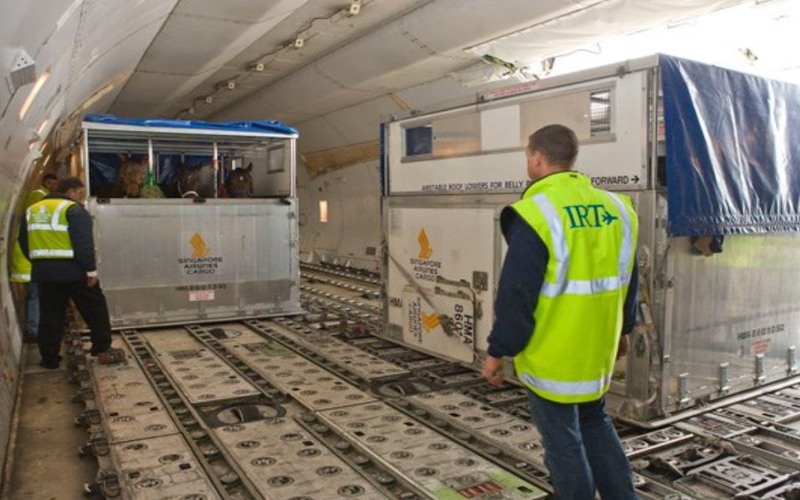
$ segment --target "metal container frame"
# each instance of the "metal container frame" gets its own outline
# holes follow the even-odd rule
[[[539,82],[541,86],[532,92],[455,109],[394,120],[384,124],[383,190],[384,248],[397,246],[389,226],[390,213],[409,208],[426,208],[449,211],[471,207],[494,208],[497,213],[517,197],[507,189],[435,193],[413,188],[416,179],[403,179],[399,192],[392,183],[406,166],[426,162],[432,172],[437,167],[462,179],[479,171],[474,165],[500,165],[523,147],[479,151],[455,156],[404,158],[405,128],[429,125],[437,116],[476,113],[535,100],[540,93],[551,95],[591,86],[593,81],[630,78],[630,74],[641,73],[642,93],[620,92],[614,97],[641,106],[640,151],[642,179],[638,184],[600,186],[632,197],[640,219],[638,258],[640,273],[640,322],[631,336],[631,352],[618,363],[614,382],[607,398],[610,410],[619,418],[641,426],[659,426],[692,412],[750,397],[766,389],[768,383],[773,387],[797,382],[796,346],[800,341],[800,307],[790,302],[800,294],[800,251],[800,235],[789,233],[726,236],[724,252],[707,257],[692,251],[690,238],[667,235],[667,186],[661,183],[659,165],[664,156],[660,78],[657,56]],[[389,319],[396,283],[409,280],[393,269],[392,256],[386,254],[383,265],[387,301],[384,307],[384,335],[396,341],[403,341],[403,326]],[[490,292],[475,308],[491,316],[505,245],[496,220],[493,234],[494,262]],[[484,321],[475,346],[485,345],[491,322]],[[477,348],[471,365],[478,369],[486,352]],[[440,250],[444,254],[470,241],[460,241]],[[517,153],[518,168],[524,176],[524,158]],[[592,142],[582,141],[582,151],[591,150]],[[469,281],[469,276],[447,277]],[[750,286],[739,288],[740,280]]]
[[[89,191],[89,158],[95,152],[137,153],[147,156],[149,172],[154,172],[158,154],[211,153],[216,182],[220,157],[232,158],[234,154],[268,155],[271,148],[282,147],[282,168],[275,170],[275,188],[264,198],[154,199],[99,199],[88,192],[86,206],[93,218],[99,275],[109,303],[112,328],[117,329],[137,326],[155,326],[296,314],[303,312],[299,304],[298,205],[296,190],[296,134],[261,131],[171,128],[83,122],[80,155],[83,167],[79,169]]]

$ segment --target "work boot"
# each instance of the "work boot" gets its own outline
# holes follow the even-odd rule
[[[92,345],[92,346],[89,352],[93,356],[97,356],[97,355],[108,351],[112,348],[110,344],[104,344],[102,345],[96,345],[98,346]]]

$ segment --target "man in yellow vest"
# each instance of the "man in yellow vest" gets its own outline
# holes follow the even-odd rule
[[[26,298],[26,323],[23,337],[24,343],[37,343],[37,336],[40,310],[37,285],[31,281],[31,263],[24,255],[17,240],[14,245],[12,256],[12,268],[10,282],[20,284],[19,294]],[[57,176],[51,173],[46,173],[42,178],[40,187],[32,191],[26,196],[25,209],[38,202],[48,194],[56,189],[58,180]]]
[[[572,170],[578,153],[578,139],[572,130],[562,125],[548,125],[530,135],[526,151],[528,174],[532,182],[518,201],[502,210],[501,227],[508,247],[501,273],[495,307],[495,318],[482,374],[493,385],[503,384],[501,357],[513,357],[516,376],[528,388],[532,418],[540,432],[551,481],[558,499],[594,500],[596,490],[603,499],[623,500],[636,498],[632,482],[632,472],[610,418],[605,412],[604,395],[608,390],[617,353],[626,347],[625,336],[635,324],[637,274],[635,256],[639,221],[628,197],[593,188],[590,179]]]
[[[91,354],[95,355],[108,351],[111,346],[111,328],[106,300],[100,288],[96,266],[91,217],[80,203],[85,197],[85,187],[79,178],[69,177],[59,181],[56,192],[47,196],[27,209],[26,216],[20,227],[19,243],[24,254],[32,261],[31,279],[38,284],[41,310],[38,343],[41,359],[40,365],[49,369],[58,369],[61,360],[60,347],[63,336],[63,325],[68,299],[72,299],[82,317],[89,327],[92,343]]]
[[[45,173],[42,178],[40,187],[30,192],[26,198],[25,205],[26,209],[35,203],[39,202],[47,195],[55,191],[58,183],[58,179],[56,175],[51,173]]]

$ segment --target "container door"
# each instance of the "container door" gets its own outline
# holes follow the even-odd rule
[[[396,207],[389,209],[388,234],[389,259],[386,288],[389,299],[389,325],[402,329],[402,340],[409,345],[442,356],[468,363],[473,362],[475,349],[485,350],[492,319],[492,306],[488,283],[494,283],[496,242],[495,208],[450,207],[420,208]]]

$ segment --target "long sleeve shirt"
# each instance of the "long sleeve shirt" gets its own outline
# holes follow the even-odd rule
[[[70,259],[32,259],[32,267],[31,280],[35,282],[69,282],[86,280],[88,272],[96,271],[96,265],[91,216],[82,205],[76,203],[68,208],[66,212],[68,231],[73,249],[74,257]],[[23,217],[20,225],[19,240],[20,246],[25,256],[29,258],[29,244],[26,217]],[[58,194],[49,194],[44,199],[69,199],[68,197]]]
[[[488,354],[496,358],[516,356],[524,349],[534,331],[535,323],[533,314],[536,308],[549,257],[549,252],[538,234],[514,211],[506,210],[504,215],[508,214],[506,238],[508,248],[501,272],[495,304],[495,319],[489,339]],[[638,274],[637,265],[634,261],[630,284],[623,309],[623,333],[627,334],[633,329],[636,319],[636,297],[638,286]]]

